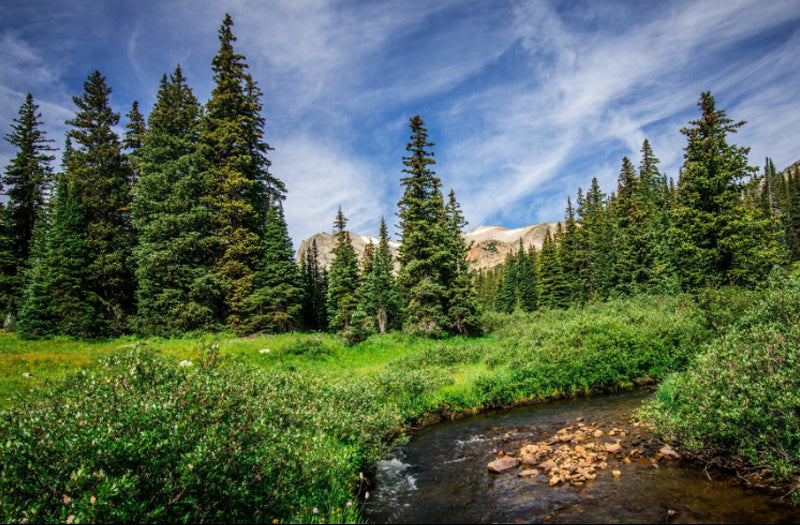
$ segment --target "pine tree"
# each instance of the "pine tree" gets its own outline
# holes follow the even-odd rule
[[[565,220],[562,234],[555,239],[558,246],[559,258],[563,268],[563,274],[564,292],[570,301],[576,301],[580,294],[578,287],[579,286],[578,271],[578,245],[579,243],[575,210],[572,205],[570,197],[567,197],[567,208],[565,212]]]
[[[729,284],[742,284],[751,285],[765,278],[772,267],[779,262],[781,256],[771,218],[763,218],[741,198],[749,185],[758,184],[758,179],[753,177],[757,170],[748,165],[747,156],[749,149],[727,144],[727,134],[736,132],[744,123],[728,119],[724,110],[717,110],[715,101],[709,92],[703,92],[698,103],[702,116],[698,119],[690,122],[691,126],[681,130],[689,141],[684,150],[684,163],[681,171],[670,233],[672,244],[675,248],[675,263],[680,272],[681,282],[687,290],[699,286],[715,286]]]
[[[74,119],[66,122],[70,126],[64,158],[65,173],[59,177],[51,227],[41,265],[34,273],[39,275],[31,285],[42,295],[26,294],[26,303],[20,315],[21,327],[37,325],[33,320],[39,315],[32,312],[33,303],[50,305],[48,316],[53,319],[53,332],[82,337],[118,335],[125,330],[128,316],[134,308],[132,253],[134,238],[129,216],[131,171],[125,160],[119,138],[113,130],[120,118],[111,108],[108,97],[111,91],[101,74],[95,70],[84,84],[84,95],[72,98],[79,110]]]
[[[54,157],[48,153],[55,150],[49,144],[53,141],[46,138],[42,126],[41,116],[30,92],[12,124],[12,132],[5,136],[5,140],[16,148],[16,154],[6,168],[0,187],[4,189],[7,201],[0,215],[0,234],[3,238],[0,250],[0,312],[13,318],[20,306],[25,285],[25,274],[31,265],[29,260],[34,231],[46,212],[47,198],[53,176],[50,164]]]
[[[497,291],[494,306],[497,311],[505,313],[510,313],[514,311],[518,304],[518,287],[519,281],[517,271],[517,266],[518,260],[513,252],[508,252],[504,260],[502,278]]]
[[[319,253],[316,240],[312,240],[310,248],[301,254],[300,265],[303,278],[303,302],[301,308],[301,314],[303,325],[306,329],[324,331],[328,330],[327,299],[328,280],[327,273],[319,264]]]
[[[131,110],[126,116],[128,120],[125,135],[123,141],[123,147],[127,152],[128,161],[132,171],[131,185],[134,186],[140,175],[141,163],[140,155],[142,146],[146,135],[146,125],[144,117],[139,110],[138,101],[133,101]]]
[[[467,255],[471,246],[466,244],[463,235],[464,228],[467,224],[452,188],[448,195],[448,201],[444,210],[444,226],[449,252],[448,262],[443,273],[443,285],[446,291],[446,302],[445,309],[447,320],[447,331],[460,335],[476,335],[480,330],[480,322],[478,318],[477,293],[472,283],[474,274],[469,267],[467,260]]]
[[[132,208],[133,223],[139,235],[139,242],[135,250],[138,306],[137,329],[143,333],[169,335],[195,330],[217,330],[222,323],[220,286],[211,269],[211,260],[218,242],[208,229],[208,221],[211,211],[205,198],[208,188],[202,175],[203,159],[197,150],[201,124],[202,109],[178,66],[170,76],[163,75],[155,103],[148,119],[148,130],[139,149],[140,177],[136,185]]]
[[[328,279],[327,306],[330,330],[337,332],[345,332],[351,327],[353,315],[358,305],[357,294],[359,287],[359,273],[357,256],[350,240],[349,234],[345,229],[347,221],[339,206],[334,226],[337,242],[333,252],[335,256],[331,264]]]
[[[210,231],[218,240],[218,251],[215,255],[213,267],[216,279],[220,282],[224,297],[225,315],[228,325],[237,332],[244,332],[248,324],[247,316],[252,301],[250,297],[255,291],[256,268],[263,255],[262,247],[263,225],[271,203],[284,199],[285,186],[269,174],[266,154],[271,148],[263,140],[264,119],[261,115],[260,91],[246,70],[243,56],[234,52],[233,45],[236,39],[232,32],[233,21],[227,14],[219,31],[220,48],[212,63],[215,85],[206,107],[200,141],[200,151],[204,157],[206,169],[204,175],[209,186],[205,202],[210,209]]]
[[[281,203],[278,202],[271,206],[266,219],[263,251],[264,255],[259,265],[259,270],[256,280],[257,290],[250,299],[251,317],[249,331],[285,332],[299,328],[301,320],[302,294],[301,274],[294,260],[294,253]]]
[[[443,284],[443,273],[451,255],[445,227],[444,206],[440,180],[428,166],[435,163],[432,152],[427,149],[435,144],[429,141],[424,121],[417,115],[410,119],[411,134],[406,149],[411,155],[403,158],[404,170],[409,175],[400,179],[405,192],[398,204],[401,234],[401,247],[399,252],[400,268],[398,279],[406,306],[405,330],[436,336],[444,332],[448,324],[445,308],[447,290]]]
[[[578,220],[581,226],[578,230],[579,242],[579,248],[578,277],[582,291],[579,296],[588,301],[598,298],[602,299],[607,298],[611,290],[613,279],[613,269],[615,258],[613,242],[613,226],[605,194],[601,191],[597,178],[593,178],[590,188],[581,202],[577,210]]]
[[[555,236],[548,231],[545,236],[539,258],[539,265],[538,272],[539,276],[538,287],[539,305],[549,308],[562,308],[567,307],[569,302],[564,283],[563,265],[559,257],[558,248],[555,240],[560,236],[561,226],[559,222]]]
[[[536,310],[538,306],[537,273],[537,254],[535,246],[531,245],[530,249],[525,251],[522,239],[520,239],[518,250],[516,255],[517,259],[518,289],[518,299],[520,308],[526,312],[532,312]]]
[[[390,249],[388,232],[385,220],[381,218],[379,241],[369,273],[365,277],[363,293],[361,299],[363,303],[363,309],[374,321],[375,327],[379,333],[385,333],[389,330],[398,326],[400,314],[400,299],[395,278],[393,274],[394,265],[393,256]]]

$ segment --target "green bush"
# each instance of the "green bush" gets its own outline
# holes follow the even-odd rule
[[[776,475],[789,479],[800,475],[800,288],[796,280],[775,278],[757,297],[750,308],[740,315],[725,334],[707,344],[689,370],[669,377],[659,389],[653,401],[641,411],[641,416],[668,438],[698,449],[741,456],[753,465],[769,465]]]
[[[283,348],[283,351],[293,355],[304,356],[312,360],[316,360],[332,354],[332,350],[321,338],[313,337],[306,337],[296,339]]]
[[[323,385],[279,369],[268,372],[231,363],[214,367],[213,353],[207,353],[189,367],[160,358],[144,348],[107,360],[99,370],[77,373],[39,401],[0,412],[0,522],[173,522],[267,522],[297,518],[301,508],[323,507],[324,502],[341,507],[350,496],[348,489],[362,464],[361,449],[369,432],[383,433],[397,421],[373,414],[362,394],[325,389]],[[348,423],[357,433],[335,423],[343,418],[332,413],[344,405],[359,407],[372,418]],[[318,412],[319,402],[331,409]]]

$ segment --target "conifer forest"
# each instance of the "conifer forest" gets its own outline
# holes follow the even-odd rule
[[[539,246],[518,243],[499,266],[477,269],[468,262],[467,222],[454,186],[436,176],[436,131],[418,115],[408,116],[406,146],[397,145],[397,181],[402,195],[393,217],[374,217],[378,239],[359,256],[351,243],[347,208],[318,229],[333,229],[336,241],[329,266],[315,242],[296,254],[283,206],[292,186],[273,173],[271,139],[262,93],[238,47],[232,18],[226,15],[218,31],[219,50],[211,60],[213,88],[207,101],[198,100],[180,65],[162,76],[148,115],[133,101],[124,117],[111,109],[112,88],[99,70],[90,74],[77,95],[65,137],[47,137],[37,99],[29,93],[3,135],[16,154],[3,169],[0,211],[0,522],[261,522],[362,523],[378,461],[421,426],[494,409],[643,388],[654,391],[635,415],[638,425],[704,467],[713,464],[790,504],[800,503],[800,168],[750,163],[748,147],[734,144],[744,123],[720,107],[711,92],[700,92],[695,117],[682,128],[683,162],[678,175],[665,175],[649,140],[644,140],[637,158],[620,158],[616,187],[603,187],[594,177],[565,199],[563,215]]]

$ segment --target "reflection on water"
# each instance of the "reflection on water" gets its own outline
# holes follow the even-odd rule
[[[525,444],[537,441],[579,418],[607,425],[623,425],[648,394],[639,392],[577,400],[562,401],[489,414],[423,429],[406,444],[397,449],[393,458],[378,464],[376,486],[365,506],[366,519],[378,523],[576,523],[634,523],[638,522],[703,523],[800,523],[800,510],[775,502],[768,495],[747,490],[730,480],[709,480],[703,472],[679,462],[661,462],[656,469],[648,462],[619,463],[612,467],[621,471],[621,476],[614,477],[610,469],[598,473],[597,479],[578,488],[568,485],[549,486],[545,478],[521,479],[514,473],[490,474],[485,466],[495,458],[498,450],[513,452]]]

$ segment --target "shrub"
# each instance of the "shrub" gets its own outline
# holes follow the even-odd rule
[[[183,368],[140,347],[123,355],[110,358],[98,370],[77,373],[40,400],[0,412],[0,522],[64,522],[175,522],[268,522],[296,515],[296,504],[329,500],[342,504],[349,495],[346,490],[360,465],[359,448],[364,434],[352,436],[319,417],[315,400],[322,385],[283,370],[263,371],[231,363],[217,367],[208,357]],[[334,398],[342,399],[341,390],[321,396],[335,410]],[[389,424],[380,421],[365,428],[382,432]],[[365,406],[363,397],[346,403]]]
[[[725,334],[707,344],[688,371],[669,377],[659,389],[652,402],[641,411],[641,417],[654,425],[657,431],[690,447],[703,450],[738,455],[753,465],[769,465],[776,475],[788,479],[800,475],[800,358],[800,286],[796,280],[775,278]]]

